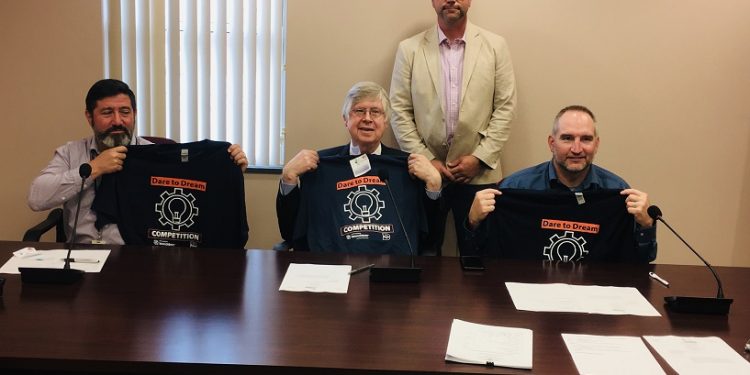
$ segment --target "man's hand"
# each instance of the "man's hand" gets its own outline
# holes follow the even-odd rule
[[[647,210],[650,205],[648,195],[644,192],[630,188],[621,191],[620,195],[627,195],[625,202],[627,211],[634,216],[636,222],[643,228],[650,228],[653,224],[653,219],[648,215]]]
[[[448,170],[454,178],[455,182],[462,183],[469,183],[474,177],[480,173],[482,167],[479,159],[472,155],[466,155],[448,163],[447,164]]]
[[[94,159],[89,163],[93,169],[89,178],[94,179],[102,175],[122,171],[124,161],[126,157],[127,150],[127,146],[119,146],[110,148],[102,152]]]
[[[440,173],[428,159],[424,155],[418,154],[410,154],[408,160],[408,168],[410,175],[411,175],[425,182],[427,190],[435,192],[440,191],[442,186],[442,178]]]
[[[247,168],[249,162],[245,154],[240,145],[236,144],[233,144],[229,147],[228,151],[232,158],[235,163],[240,166],[243,171]]]
[[[479,224],[487,217],[489,213],[495,210],[495,197],[502,194],[498,189],[484,189],[476,193],[467,218],[470,229],[476,229]]]
[[[434,168],[439,172],[442,177],[443,178],[450,181],[454,181],[454,177],[453,176],[448,169],[444,164],[444,163],[437,159],[434,159],[430,161]]]
[[[282,181],[287,184],[292,185],[296,185],[298,182],[301,175],[317,168],[319,160],[319,157],[316,151],[312,150],[300,150],[284,167],[282,173]]]

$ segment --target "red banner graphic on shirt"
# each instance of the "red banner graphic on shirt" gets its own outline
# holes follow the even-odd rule
[[[342,181],[337,182],[336,186],[337,190],[349,189],[361,185],[385,185],[385,183],[381,181],[379,177],[375,176],[362,176],[350,180]]]
[[[206,191],[207,187],[207,183],[203,181],[184,179],[175,178],[167,177],[151,176],[150,183],[151,186],[155,186],[176,187],[184,188],[201,191]]]
[[[599,224],[588,223],[568,221],[555,220],[551,219],[541,219],[541,229],[563,230],[581,232],[596,234],[599,233],[600,228]]]

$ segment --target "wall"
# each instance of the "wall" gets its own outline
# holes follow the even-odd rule
[[[32,213],[25,203],[30,182],[49,161],[55,148],[69,140],[90,135],[91,131],[85,120],[83,98],[90,85],[102,76],[101,10],[99,1],[87,0],[53,1],[37,0],[0,0],[0,115],[0,126],[5,137],[0,153],[0,161],[4,175],[0,200],[0,240],[20,240],[25,229],[46,217],[46,213]]]
[[[663,0],[610,1],[592,0],[555,1],[475,0],[469,14],[474,23],[506,37],[512,53],[518,82],[519,104],[512,135],[503,156],[503,168],[509,173],[550,158],[544,142],[556,110],[571,103],[587,104],[597,114],[602,141],[597,163],[620,174],[634,186],[649,192],[652,202],[661,206],[669,221],[715,265],[750,265],[750,181],[750,70],[745,62],[750,61],[750,26],[743,17],[750,13],[750,3],[740,0],[715,2]],[[24,203],[29,182],[48,161],[53,149],[67,140],[90,134],[83,117],[83,96],[89,85],[101,76],[100,1],[94,0],[44,1],[0,0],[0,113],[4,114],[1,126],[12,138],[0,152],[6,177],[0,204],[0,239],[19,239],[23,230],[44,216],[30,212]],[[287,159],[303,148],[317,149],[344,143],[347,139],[340,113],[344,93],[355,81],[372,80],[388,87],[397,42],[432,25],[435,16],[428,1],[380,0],[288,0],[287,97]],[[246,177],[247,205],[252,234],[247,247],[269,248],[278,240],[273,199],[277,185],[277,176],[253,175]],[[663,227],[659,227],[659,263],[696,264],[695,258]],[[385,143],[396,145],[390,133]]]

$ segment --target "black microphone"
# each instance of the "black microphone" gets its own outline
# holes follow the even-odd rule
[[[718,275],[710,264],[680,236],[663,218],[661,210],[656,206],[652,204],[647,210],[649,216],[654,220],[660,221],[673,233],[706,265],[713,275],[718,285],[717,295],[715,298],[701,297],[671,296],[665,297],[665,303],[668,309],[678,312],[712,314],[728,314],[730,306],[734,299],[725,299],[722,284]]]
[[[422,269],[415,267],[415,253],[404,224],[397,204],[394,198],[389,182],[389,174],[387,170],[381,169],[378,173],[379,178],[385,185],[392,202],[400,225],[408,246],[410,254],[410,267],[374,267],[370,269],[370,281],[379,282],[419,282]]]
[[[79,174],[82,179],[81,183],[81,187],[78,194],[78,199],[72,233],[66,245],[68,251],[62,269],[44,268],[18,267],[21,274],[22,282],[27,283],[67,284],[70,284],[80,280],[84,276],[85,272],[81,270],[70,268],[72,246],[77,234],[77,225],[82,197],[86,179],[91,175],[92,169],[89,163],[83,163],[79,168]]]

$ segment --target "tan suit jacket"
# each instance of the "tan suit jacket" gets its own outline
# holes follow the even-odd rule
[[[499,161],[503,146],[510,134],[510,123],[513,117],[516,97],[515,81],[511,59],[505,39],[468,22],[464,37],[465,47],[459,116],[451,146],[447,145],[442,96],[441,69],[438,35],[436,26],[403,41],[399,45],[395,60],[390,90],[390,97],[392,108],[391,124],[401,149],[407,152],[423,154],[431,160],[452,161],[464,155],[473,155],[483,162],[485,167],[469,184],[486,184],[498,182],[503,177]]]

